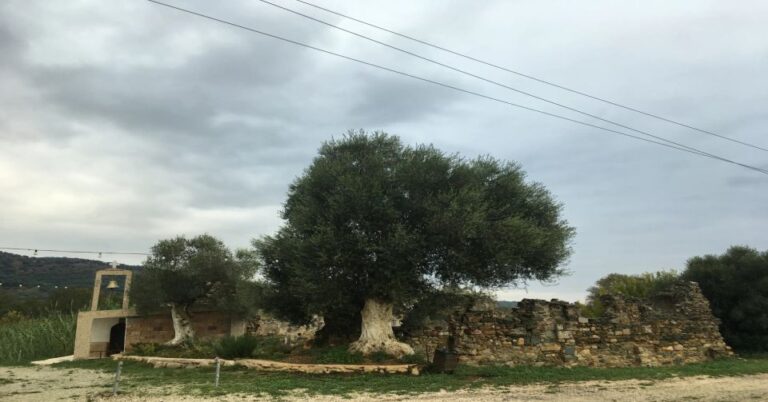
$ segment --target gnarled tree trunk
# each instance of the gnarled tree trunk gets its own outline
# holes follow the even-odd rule
[[[186,341],[192,340],[194,337],[194,331],[191,324],[191,318],[187,308],[188,307],[174,303],[171,306],[171,312],[174,329],[174,338],[166,343],[168,345],[178,345]]]
[[[414,353],[413,349],[407,344],[397,341],[392,330],[393,310],[392,303],[388,303],[373,299],[367,299],[361,313],[361,334],[359,339],[351,344],[349,350],[352,352],[359,352],[366,355],[376,352],[383,352],[396,357],[401,357],[405,355],[410,355]]]

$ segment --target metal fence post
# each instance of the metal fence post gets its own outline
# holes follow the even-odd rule
[[[215,379],[215,387],[218,387],[219,385],[220,379],[220,375],[221,361],[218,356],[215,359],[216,364]]]
[[[122,367],[123,363],[122,361],[119,361],[117,365],[114,383],[113,386],[113,396],[118,394],[119,389],[119,385],[121,374]]]

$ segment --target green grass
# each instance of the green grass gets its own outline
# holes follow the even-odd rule
[[[27,364],[31,361],[72,354],[75,335],[76,313],[52,313],[47,316],[29,319],[11,323],[3,323],[0,327],[0,365],[14,365]]]
[[[214,373],[213,368],[181,369],[156,369],[144,364],[133,362],[125,362],[123,367],[124,379],[121,386],[125,392],[141,396],[150,387],[174,387],[172,392],[196,395],[215,395],[232,393],[263,394],[282,396],[293,390],[302,390],[308,395],[324,394],[337,395],[347,395],[357,392],[408,394],[485,386],[501,386],[544,383],[556,388],[558,383],[597,380],[609,381],[633,379],[643,380],[647,384],[668,378],[700,375],[719,376],[729,376],[768,373],[768,358],[737,359],[733,358],[692,365],[651,368],[587,368],[507,367],[494,366],[478,367],[460,366],[454,375],[425,373],[420,376],[391,375],[312,375],[259,372],[236,367],[222,368],[220,388],[213,387]],[[94,360],[58,364],[57,367],[99,369],[114,372],[116,362],[108,360]]]
[[[251,358],[281,361],[288,361],[319,364],[332,364],[395,363],[422,364],[426,361],[424,355],[420,354],[413,355],[398,359],[383,353],[375,353],[367,357],[359,353],[350,353],[346,345],[335,346],[315,347],[308,349],[286,345],[281,337],[227,337],[217,341],[199,341],[173,346],[158,344],[135,344],[130,355],[189,358],[212,358],[218,356],[224,358]]]

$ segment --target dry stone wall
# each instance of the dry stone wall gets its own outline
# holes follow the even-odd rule
[[[582,317],[577,305],[554,299],[550,301],[524,299],[513,309],[498,309],[486,303],[455,314],[445,322],[432,323],[412,334],[405,340],[416,349],[430,354],[437,348],[445,348],[451,333],[462,362],[473,364],[592,366],[614,367],[627,366],[652,366],[701,362],[717,357],[733,355],[732,351],[725,343],[718,329],[719,322],[712,314],[708,302],[703,296],[697,284],[692,282],[681,282],[665,293],[648,300],[637,300],[611,296],[602,297],[601,301],[605,307],[605,313],[597,319]]]
[[[260,311],[257,315],[246,321],[245,333],[254,336],[277,337],[283,339],[285,343],[294,346],[299,345],[303,345],[314,339],[316,332],[323,327],[324,322],[322,317],[316,316],[308,325],[298,325],[277,319],[270,315]]]

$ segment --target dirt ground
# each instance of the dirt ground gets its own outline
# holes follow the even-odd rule
[[[281,400],[347,401],[351,400],[374,401],[388,400],[393,401],[413,400],[422,401],[561,401],[585,402],[600,401],[640,401],[644,402],[679,401],[768,401],[768,374],[750,376],[713,378],[705,377],[691,377],[652,382],[635,380],[610,382],[604,381],[583,382],[555,385],[534,385],[452,392],[425,393],[411,396],[358,394],[348,398],[329,396],[308,398],[299,394]],[[0,372],[0,401],[82,401],[86,400],[101,401],[201,401],[206,399],[194,397],[167,396],[168,389],[158,389],[156,397],[152,389],[143,390],[150,396],[135,397],[127,396],[112,397],[107,395],[111,389],[112,374],[80,369],[63,369],[48,367],[1,367]],[[226,397],[215,397],[217,401],[241,401],[270,399],[241,395],[230,395]]]

